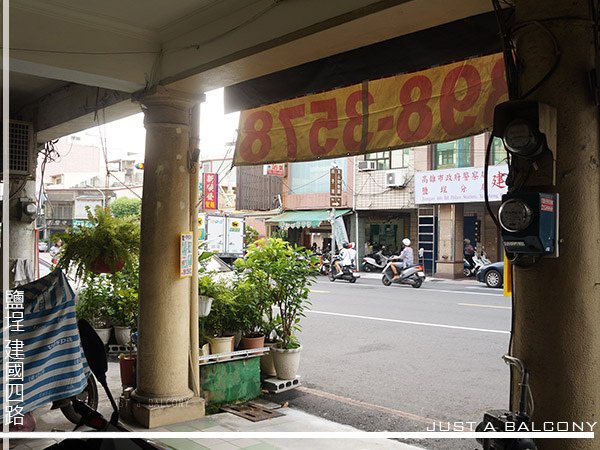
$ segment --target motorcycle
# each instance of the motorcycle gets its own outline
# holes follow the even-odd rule
[[[349,265],[342,266],[342,273],[339,275],[335,265],[335,261],[341,261],[339,255],[334,256],[330,266],[329,277],[330,281],[334,282],[338,279],[347,281],[351,283],[355,283],[360,276],[357,272],[354,265],[347,266]]]
[[[363,262],[362,267],[365,272],[378,271],[383,270],[387,264],[389,258],[383,254],[381,250],[377,252],[367,255],[363,258]]]
[[[491,263],[487,256],[484,250],[479,256],[476,252],[473,256],[473,261],[475,265],[472,267],[466,259],[463,260],[464,264],[463,271],[464,276],[467,277],[475,276],[480,269],[484,266]]]
[[[390,258],[382,273],[382,282],[385,286],[389,286],[394,283],[397,284],[406,284],[410,285],[414,288],[419,288],[426,279],[423,269],[423,266],[418,264],[412,265],[405,268],[400,271],[399,278],[394,280],[394,274],[391,267],[395,262],[399,262],[399,260]]]
[[[328,253],[324,253],[320,255],[320,260],[319,271],[322,275],[327,276],[329,273],[331,269],[331,263],[329,259],[329,255]]]

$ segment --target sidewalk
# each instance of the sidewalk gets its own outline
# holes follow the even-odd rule
[[[182,432],[198,432],[198,437],[193,439],[163,439],[158,442],[168,448],[179,450],[235,450],[239,449],[258,450],[303,450],[307,448],[330,450],[338,449],[351,450],[368,450],[372,449],[391,450],[423,450],[417,447],[386,439],[272,439],[268,438],[240,439],[233,437],[202,439],[201,434],[205,432],[356,432],[360,430],[311,415],[293,408],[281,408],[277,405],[257,399],[257,402],[269,408],[275,408],[285,416],[254,422],[230,413],[221,413],[208,416],[198,420],[167,426],[151,430],[136,427],[126,423],[127,427],[133,431]],[[60,410],[51,411],[49,405],[35,411],[37,426],[36,431],[51,431],[55,430],[68,431],[73,430],[73,425],[65,419]],[[16,440],[10,439],[13,450],[41,450],[53,444],[58,440],[38,439]],[[121,391],[118,362],[109,362],[108,380],[111,391],[116,399]],[[99,410],[107,419],[112,411],[108,399],[99,385],[100,395]],[[57,439],[61,435],[57,432]]]

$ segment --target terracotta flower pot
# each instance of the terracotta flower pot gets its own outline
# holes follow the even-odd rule
[[[265,335],[257,337],[249,337],[243,336],[241,339],[241,348],[244,349],[252,349],[265,347],[264,346]]]
[[[125,261],[114,261],[106,260],[99,258],[95,259],[90,265],[90,271],[97,274],[104,273],[114,273],[119,271],[125,266]]]
[[[265,378],[270,377],[276,376],[275,367],[273,361],[272,352],[270,351],[260,357],[260,368],[261,376]],[[267,343],[263,343],[265,347],[269,347],[271,349],[277,343],[271,342]]]
[[[136,387],[136,368],[137,358],[134,356],[123,356],[119,358],[120,372],[122,386],[131,386]]]

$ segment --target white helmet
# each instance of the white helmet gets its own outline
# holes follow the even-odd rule
[[[406,238],[405,237],[402,241],[402,244],[405,246],[410,246],[411,244],[411,243],[410,239]]]

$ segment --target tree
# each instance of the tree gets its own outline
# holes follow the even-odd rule
[[[244,241],[246,245],[247,246],[253,243],[257,240],[259,236],[259,232],[254,228],[246,223],[245,228],[245,232]]]
[[[139,218],[141,215],[141,200],[138,198],[129,198],[123,197],[118,199],[117,199],[110,204],[110,208],[114,216],[119,218],[128,217],[134,216]]]

